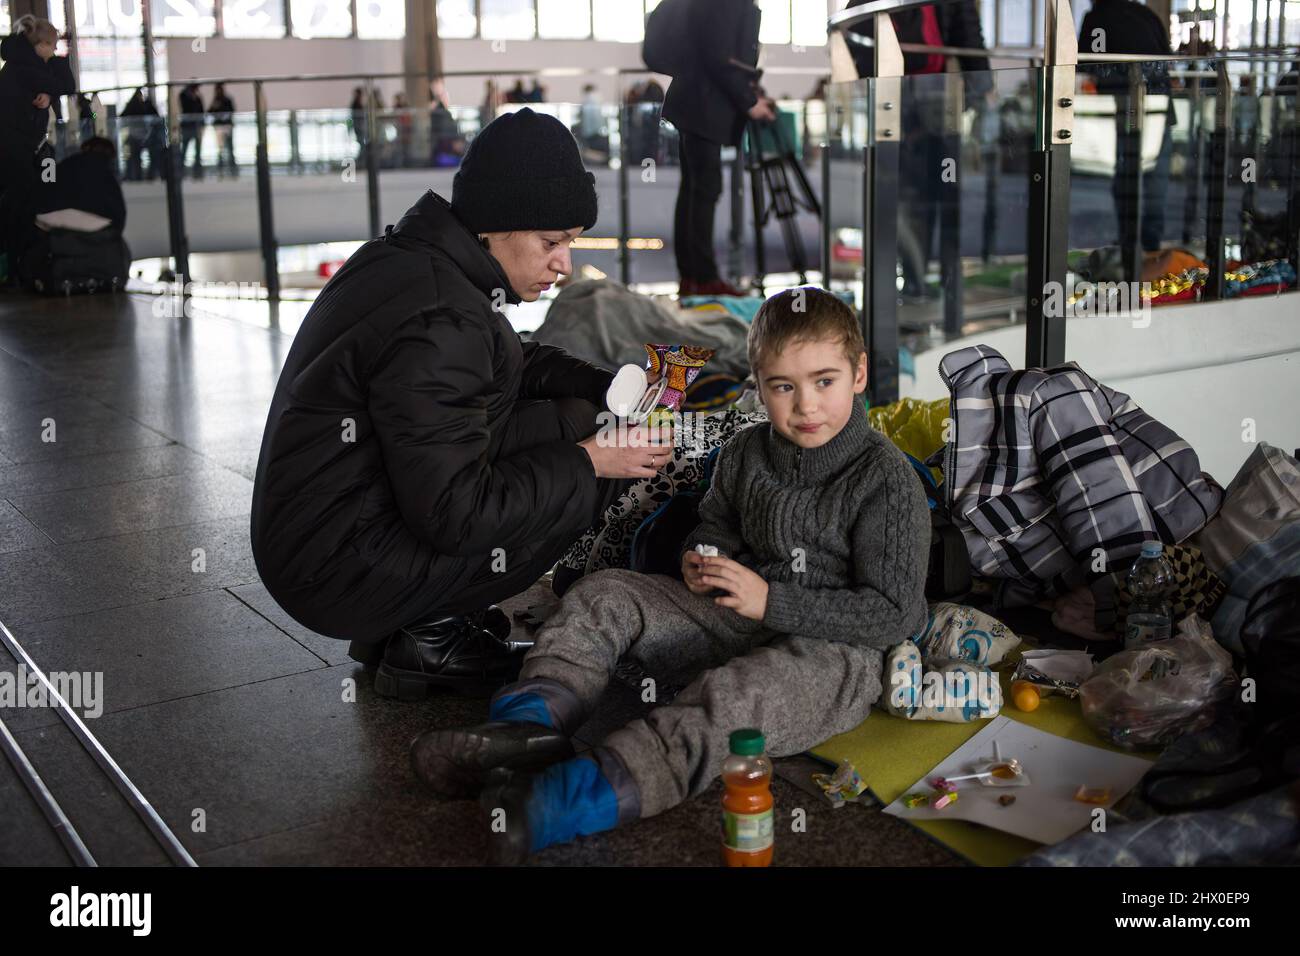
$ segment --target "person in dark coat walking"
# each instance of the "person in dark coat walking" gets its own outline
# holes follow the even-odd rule
[[[49,21],[28,15],[17,19],[14,32],[0,40],[0,56],[5,62],[0,74],[0,247],[8,256],[8,275],[17,276],[18,258],[35,236],[34,215],[43,184],[38,168],[38,150],[45,147],[50,112],[59,96],[73,94],[75,83],[66,58],[53,56],[58,32]]]
[[[940,75],[924,80],[926,74],[945,74],[948,57],[939,53],[909,52],[904,54],[904,74],[911,78],[903,83],[901,102],[902,131],[899,153],[899,244],[904,296],[927,299],[932,294],[925,282],[943,203],[956,201],[954,196],[943,197],[941,186],[944,165],[952,156],[956,135],[945,123],[945,79]],[[933,4],[889,14],[899,43],[981,50],[986,49],[975,0],[962,0],[953,3]],[[993,85],[988,58],[978,52],[957,57],[968,106],[983,112],[990,108]],[[874,68],[874,48],[851,41],[849,49],[860,76],[872,75]],[[849,28],[850,32],[874,39],[874,17]],[[859,6],[867,0],[857,0],[848,7]]]
[[[715,257],[713,232],[716,206],[722,191],[721,146],[738,146],[748,118],[770,121],[775,118],[773,103],[757,88],[760,12],[752,0],[691,0],[683,42],[692,43],[689,65],[683,66],[668,87],[661,115],[678,129],[681,179],[674,215],[674,249],[680,280],[680,294],[740,294],[721,279]]]
[[[1117,153],[1112,188],[1118,224],[1117,242],[1125,249],[1137,239],[1145,252],[1160,250],[1164,233],[1166,200],[1172,154],[1172,128],[1176,120],[1172,100],[1168,104],[1154,167],[1143,174],[1140,159],[1125,149],[1123,132],[1130,107],[1129,63],[1090,63],[1080,64],[1080,72],[1092,74],[1099,93],[1115,96]],[[1132,0],[1096,0],[1080,24],[1079,51],[1117,54],[1172,55],[1168,26],[1153,10]],[[1141,82],[1146,94],[1168,95],[1172,90],[1167,61],[1153,60],[1140,64]],[[1139,175],[1141,179],[1141,206],[1136,221],[1126,212],[1132,208]],[[1151,117],[1144,117],[1144,123],[1153,121]]]
[[[180,126],[181,149],[180,154],[180,164],[182,175],[190,143],[194,143],[194,162],[192,168],[193,179],[202,180],[204,173],[201,155],[202,142],[205,126],[205,109],[200,93],[200,85],[191,83],[184,87],[178,97],[181,115]]]
[[[652,477],[672,453],[670,445],[597,442],[594,432],[613,374],[548,345],[521,341],[502,311],[504,304],[535,300],[572,266],[568,246],[598,218],[594,178],[582,165],[576,141],[560,121],[525,108],[494,120],[475,137],[454,179],[451,203],[429,191],[382,237],[364,244],[322,290],[293,342],[271,403],[255,477],[251,519],[252,550],[262,580],[279,605],[301,624],[328,636],[351,641],[354,659],[380,665],[375,687],[384,696],[419,697],[432,686],[485,694],[516,675],[525,649],[509,642],[509,619],[492,605],[533,585],[636,478]]]
[[[125,178],[129,181],[144,180],[143,157],[147,151],[149,159],[148,179],[152,180],[161,173],[165,174],[161,159],[165,138],[163,122],[153,101],[144,88],[136,90],[119,114],[120,126],[126,131],[126,147]]]

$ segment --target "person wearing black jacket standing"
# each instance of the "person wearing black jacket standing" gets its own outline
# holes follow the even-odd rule
[[[510,621],[494,604],[535,584],[636,478],[652,477],[671,454],[671,446],[597,441],[597,417],[613,374],[548,345],[520,341],[502,311],[504,304],[535,300],[572,266],[568,246],[598,218],[594,178],[583,166],[576,141],[560,121],[525,108],[495,119],[475,137],[454,179],[451,203],[429,191],[383,236],[363,244],[323,289],[294,339],[271,403],[256,471],[251,517],[252,550],[262,580],[279,605],[301,624],[327,636],[349,640],[355,660],[380,664],[375,685],[381,695],[417,698],[433,686],[486,695],[517,674],[525,647],[509,642]]]
[[[15,21],[15,32],[0,40],[0,57],[5,61],[0,73],[0,237],[3,251],[8,255],[8,273],[12,280],[18,273],[18,259],[35,236],[34,217],[43,183],[38,170],[38,151],[45,148],[50,109],[56,107],[57,97],[75,92],[75,82],[66,58],[54,56],[57,31],[49,21],[26,15]]]
[[[1138,238],[1144,251],[1160,250],[1164,229],[1166,200],[1172,152],[1172,127],[1175,122],[1172,98],[1167,106],[1163,130],[1154,166],[1146,173],[1140,172],[1141,158],[1125,148],[1126,119],[1130,106],[1129,63],[1081,63],[1080,71],[1093,75],[1099,93],[1115,96],[1117,153],[1112,188],[1118,223],[1118,243],[1126,249]],[[1080,25],[1079,46],[1080,52],[1161,56],[1172,54],[1168,27],[1153,10],[1133,0],[1095,0]],[[1139,65],[1146,94],[1167,95],[1171,92],[1168,61],[1152,60]],[[1142,176],[1139,222],[1131,215],[1138,176]]]
[[[194,144],[193,178],[200,180],[204,177],[201,152],[205,123],[205,109],[200,93],[200,85],[191,83],[184,87],[178,97],[181,115],[180,126],[181,147],[180,156],[180,165],[182,174],[190,143]]]
[[[900,260],[904,282],[903,295],[922,299],[931,295],[925,281],[941,207],[941,178],[953,131],[945,128],[945,94],[942,79],[921,79],[925,74],[941,74],[947,71],[947,56],[938,53],[912,52],[904,53],[904,74],[909,77],[902,89],[902,135],[899,142]],[[974,0],[962,0],[952,3],[933,4],[889,14],[899,43],[985,50],[978,8]],[[969,105],[981,110],[988,108],[987,98],[994,86],[987,56],[973,52],[957,58]],[[873,74],[874,48],[850,42],[850,53],[861,77]],[[849,28],[853,33],[870,38],[874,36],[874,17]],[[862,5],[867,0],[858,0],[849,7]]]
[[[691,45],[690,55],[668,87],[661,115],[678,129],[681,178],[674,214],[674,249],[680,280],[680,294],[741,294],[721,279],[715,258],[713,229],[716,206],[722,191],[721,146],[739,146],[747,118],[769,121],[775,118],[772,103],[757,89],[760,12],[752,0],[691,0],[682,41]]]

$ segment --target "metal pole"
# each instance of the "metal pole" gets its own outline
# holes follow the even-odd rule
[[[1292,122],[1288,131],[1286,150],[1289,160],[1287,174],[1286,231],[1287,257],[1294,268],[1300,268],[1300,87],[1291,90]],[[1281,128],[1281,113],[1282,97],[1277,96],[1277,117],[1274,123],[1275,132]]]
[[[1128,94],[1114,96],[1118,131],[1116,176],[1119,180],[1119,201],[1118,206],[1121,259],[1125,281],[1138,282],[1141,273],[1142,251],[1140,240],[1140,225],[1142,206],[1142,135],[1145,83],[1139,63],[1131,63],[1128,67]]]
[[[1202,295],[1203,300],[1216,300],[1224,297],[1224,268],[1226,261],[1224,222],[1228,167],[1228,148],[1231,126],[1231,101],[1232,93],[1231,78],[1227,71],[1227,62],[1220,60],[1217,64],[1215,126],[1211,138],[1206,214],[1207,220],[1206,261],[1209,273]]]
[[[278,268],[277,244],[274,230],[272,192],[268,152],[267,113],[264,87],[260,81],[254,81],[254,92],[258,141],[256,152],[256,173],[260,243],[263,262],[264,280],[269,300],[278,300],[280,291]]]
[[[22,750],[4,722],[0,719],[0,748],[8,758],[26,787],[40,807],[44,816],[56,833],[69,855],[78,866],[94,867],[98,865],[57,801]]]
[[[754,286],[762,295],[764,279],[767,275],[767,251],[763,244],[763,149],[758,137],[758,121],[751,120],[745,124],[745,133],[736,147],[736,157],[732,160],[731,177],[731,227],[727,234],[727,271],[732,281],[736,282],[745,268],[744,234],[745,230],[745,156],[747,139],[750,159],[749,181],[750,205],[754,212]]]
[[[380,205],[377,154],[376,154],[377,120],[374,109],[375,93],[374,78],[366,77],[364,86],[366,99],[365,110],[366,132],[365,158],[367,173],[367,194],[369,235],[372,239],[380,234]]]
[[[951,336],[957,336],[960,332],[964,291],[961,252],[961,174],[958,167],[950,177],[946,169],[939,170],[939,249],[944,331]],[[951,159],[960,166],[962,119],[964,111],[964,79],[960,73],[946,72],[943,75],[945,87],[944,106],[945,112],[942,157]]]
[[[1063,307],[1059,315],[1044,309],[1051,283],[1062,292],[1051,299],[1064,305],[1068,238],[1070,170],[1070,148],[1073,126],[1073,101],[1078,50],[1069,0],[1050,0],[1045,12],[1044,62],[1040,94],[1041,112],[1036,147],[1030,158],[1025,368],[1056,366],[1064,362],[1066,322]]]
[[[631,268],[629,243],[630,233],[630,209],[629,172],[628,167],[631,156],[631,148],[629,144],[630,121],[633,105],[626,102],[626,88],[620,81],[619,90],[619,135],[620,139],[619,154],[620,162],[618,174],[619,241],[618,258],[620,280],[625,287],[631,283]]]
[[[896,401],[899,392],[897,263],[898,259],[898,203],[903,57],[889,14],[877,14],[874,23],[875,49],[873,59],[874,77],[868,81],[870,92],[868,98],[870,122],[864,154],[863,331],[870,363],[870,397],[872,406]]]
[[[155,67],[153,47],[152,25],[150,8],[151,4],[142,0],[141,4],[142,24],[142,40],[147,93],[151,103],[154,99],[155,75]]]
[[[166,141],[163,151],[165,158],[163,165],[165,178],[171,254],[174,271],[181,286],[182,296],[186,287],[186,278],[189,274],[188,263],[188,240],[185,227],[182,181],[183,169],[183,157],[176,148],[178,116],[178,103],[173,89],[170,85],[167,89],[167,108]]]
[[[832,133],[830,105],[831,93],[828,83],[825,93],[826,100],[825,130],[821,152],[821,188],[822,216],[820,222],[820,254],[822,278],[821,286],[826,289],[831,289],[832,252],[832,232],[830,210],[831,185],[832,177],[831,152]],[[835,107],[836,119],[834,129],[838,131],[842,110],[838,102]]]
[[[72,709],[3,623],[0,623],[0,640],[15,659],[25,664],[29,673],[34,674],[45,687],[47,695],[55,704],[59,715],[99,766],[111,779],[119,791],[172,860],[177,864],[194,867],[198,865],[157,812]]]

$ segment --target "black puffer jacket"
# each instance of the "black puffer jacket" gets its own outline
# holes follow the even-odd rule
[[[20,34],[11,34],[0,40],[0,58],[5,61],[0,73],[0,129],[11,147],[33,152],[46,136],[50,107],[35,108],[31,101],[41,92],[53,98],[75,92],[75,82],[66,57],[54,57],[47,61],[41,60],[29,40]]]
[[[447,201],[428,191],[384,237],[366,243],[325,286],[294,340],[272,400],[256,472],[251,519],[252,548],[261,578],[278,603],[301,624],[332,637],[367,640],[404,626],[454,591],[500,547],[507,553],[569,528],[575,539],[585,530],[598,503],[597,479],[589,457],[575,442],[536,445],[517,457],[489,459],[491,432],[510,415],[516,400],[580,396],[602,407],[612,373],[578,360],[559,349],[520,340],[493,301],[519,302],[498,263],[452,213]]]

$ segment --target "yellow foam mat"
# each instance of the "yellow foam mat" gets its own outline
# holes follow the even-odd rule
[[[875,708],[868,719],[853,730],[830,739],[811,751],[813,756],[836,765],[846,757],[858,771],[874,796],[886,806],[907,791],[915,782],[987,725],[987,719],[966,723],[906,720]],[[980,866],[1003,866],[1013,864],[1040,847],[1040,843],[965,821],[906,820],[943,845]],[[1028,713],[1018,710],[1011,702],[1008,673],[1000,674],[1004,703],[1000,714],[1054,735],[1121,753],[1132,754],[1101,739],[1085,722],[1079,702],[1057,696],[1043,697],[1038,709]]]

